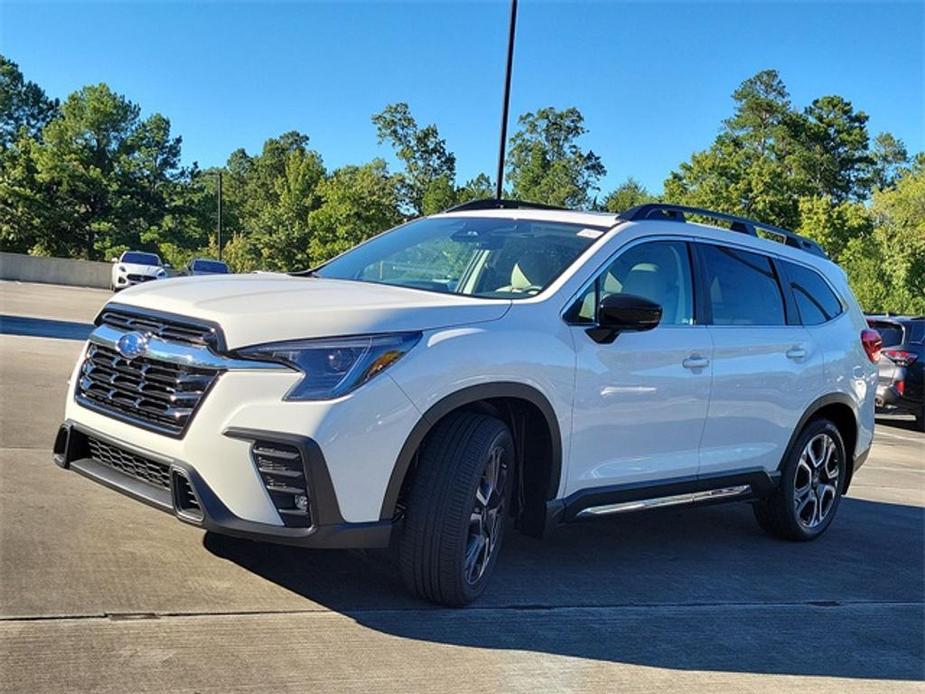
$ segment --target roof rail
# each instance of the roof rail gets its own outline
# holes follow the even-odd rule
[[[454,212],[474,210],[503,209],[529,209],[552,210],[568,210],[566,208],[531,202],[505,199],[483,199],[466,202],[449,208],[443,212]]]
[[[820,245],[814,241],[791,231],[746,218],[695,207],[662,203],[649,203],[633,207],[619,214],[617,218],[628,221],[639,221],[653,219],[686,222],[685,214],[696,215],[730,223],[730,230],[758,237],[760,229],[779,239],[784,244],[824,258],[828,257]]]

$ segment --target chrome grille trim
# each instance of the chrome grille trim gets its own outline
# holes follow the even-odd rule
[[[75,396],[80,403],[122,419],[175,436],[182,435],[194,412],[221,372],[215,369],[202,369],[144,357],[127,360],[111,347],[91,341],[81,368]]]
[[[152,335],[148,341],[146,353],[144,358],[192,368],[223,370],[264,370],[268,369],[285,370],[289,368],[278,362],[238,359],[217,354],[204,345],[200,346],[174,342]],[[126,334],[126,331],[114,329],[107,323],[96,328],[89,337],[90,342],[116,350],[119,338]]]
[[[221,334],[215,326],[198,324],[192,319],[175,318],[166,314],[128,312],[109,304],[100,315],[98,327],[91,333],[84,360],[79,371],[74,397],[80,405],[122,421],[175,438],[181,438],[203,399],[222,373],[229,370],[289,370],[286,366],[277,362],[238,359],[216,353],[212,348],[223,343]],[[141,356],[127,358],[118,351],[118,340],[132,331],[146,335],[145,350]]]

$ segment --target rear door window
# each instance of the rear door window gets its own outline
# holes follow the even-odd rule
[[[818,272],[796,264],[784,262],[791,290],[799,312],[802,323],[809,326],[818,325],[829,321],[841,314],[844,309],[842,302]]]
[[[708,304],[712,311],[712,323],[716,325],[769,326],[782,326],[786,324],[785,303],[777,277],[770,259],[760,254],[709,244],[697,244],[703,260],[704,272],[703,284]]]

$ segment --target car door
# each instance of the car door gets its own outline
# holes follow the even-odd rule
[[[706,327],[695,323],[691,257],[688,242],[676,238],[669,240],[645,240],[620,251],[585,290],[567,314],[576,350],[576,370],[570,462],[567,484],[568,493],[587,488],[651,482],[696,476],[699,464],[698,449],[707,412],[710,390],[712,345]],[[605,295],[617,292],[639,295],[661,304],[664,313],[659,326],[647,332],[621,332],[611,344],[597,343],[586,331],[593,325],[597,305]]]
[[[777,266],[769,256],[734,247],[699,241],[694,245],[700,262],[701,289],[713,344],[713,387],[701,449],[701,475],[757,468],[776,470],[798,422],[824,385],[823,356],[806,328],[801,325],[792,298],[783,292]]]

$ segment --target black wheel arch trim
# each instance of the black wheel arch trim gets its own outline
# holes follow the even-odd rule
[[[405,440],[392,471],[381,506],[380,521],[388,521],[393,518],[399,494],[418,448],[429,432],[444,416],[461,407],[482,401],[500,398],[512,398],[524,400],[535,406],[542,414],[550,431],[552,466],[547,493],[547,500],[556,497],[561,477],[562,457],[561,433],[554,408],[544,394],[533,386],[521,382],[503,381],[468,386],[445,396],[424,412]]]
[[[858,421],[858,405],[848,394],[838,392],[824,395],[814,401],[804,412],[793,431],[777,468],[780,471],[791,453],[799,436],[809,421],[815,417],[823,408],[834,404],[843,405],[849,408],[854,418],[855,432],[855,449],[860,428]],[[846,492],[854,471],[858,466],[858,462],[863,463],[866,458],[866,453],[861,456],[856,456],[856,450],[849,450],[845,441],[848,469],[848,477],[845,487]]]

